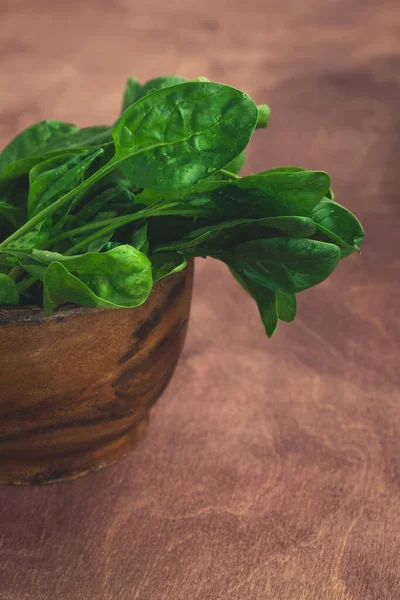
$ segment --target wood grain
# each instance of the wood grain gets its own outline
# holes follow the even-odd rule
[[[3,144],[21,128],[40,118],[59,118],[85,124],[111,122],[119,109],[122,88],[129,73],[143,79],[163,73],[208,77],[236,85],[273,108],[269,130],[258,132],[249,154],[249,171],[290,163],[330,171],[338,201],[355,210],[366,226],[367,240],[362,256],[346,260],[328,282],[299,296],[299,316],[292,325],[282,325],[273,341],[266,340],[254,306],[219,263],[198,260],[192,316],[187,343],[173,382],[157,406],[148,437],[130,457],[111,469],[72,483],[37,489],[0,489],[0,599],[9,600],[397,600],[400,596],[400,502],[399,291],[398,178],[400,147],[400,13],[397,0],[343,0],[283,2],[272,0],[192,0],[167,2],[126,0],[49,1],[1,0],[0,136]]]
[[[23,484],[42,484],[75,478],[110,465],[128,453],[146,431],[150,409],[164,390],[173,374],[184,344],[188,324],[192,292],[193,259],[185,270],[156,282],[146,303],[134,309],[112,310],[96,310],[69,305],[46,318],[40,308],[0,308],[0,346],[2,353],[0,364],[0,483]]]

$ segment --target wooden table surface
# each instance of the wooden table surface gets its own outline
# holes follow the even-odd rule
[[[367,241],[361,257],[347,259],[328,282],[299,296],[299,315],[293,325],[282,325],[272,342],[266,339],[253,302],[244,295],[221,264],[199,260],[190,330],[184,353],[171,385],[155,409],[149,435],[136,452],[113,468],[72,483],[39,488],[0,488],[0,600],[398,600],[400,596],[400,498],[399,295],[400,8],[396,0],[304,0],[282,2],[277,0],[168,0],[96,0],[57,2],[42,0],[0,0],[0,140],[3,145],[21,128],[46,117],[86,124],[112,122],[119,108],[124,81],[130,73],[142,79],[171,72],[190,77],[202,75],[240,87],[273,107],[270,129],[257,133],[250,154],[250,169],[257,170],[288,163],[330,171],[338,200],[356,211],[366,227]]]

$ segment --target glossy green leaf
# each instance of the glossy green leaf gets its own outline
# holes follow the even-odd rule
[[[14,279],[3,273],[0,273],[0,305],[17,305],[19,301],[19,294],[17,286]]]
[[[297,310],[297,306],[296,295],[293,293],[286,293],[278,290],[277,295],[277,307],[279,319],[286,322],[292,322],[296,315]]]
[[[60,123],[60,127],[55,135],[51,135],[43,142],[35,147],[31,147],[27,141],[25,148],[19,145],[11,155],[7,154],[2,171],[0,171],[0,179],[7,180],[13,179],[28,173],[36,165],[57,156],[72,153],[86,146],[93,147],[112,143],[111,128],[104,126],[91,127],[80,129],[74,125]],[[29,152],[30,149],[32,154],[23,155],[23,152]],[[31,127],[20,134],[21,136],[31,129]],[[59,122],[43,122],[46,124]],[[17,157],[12,160],[13,154]],[[0,169],[1,167],[1,155],[0,156]],[[27,138],[31,141],[31,135]],[[38,126],[44,125],[39,123]],[[20,151],[20,156],[17,151]]]
[[[170,191],[185,188],[206,178],[226,165],[242,151],[247,144],[255,128],[257,117],[257,107],[247,95],[233,88],[220,84],[193,82],[159,90],[145,96],[124,112],[116,123],[113,133],[116,154],[114,162],[130,159],[131,168],[136,174],[137,185],[163,191]]]
[[[149,295],[152,287],[152,278],[151,263],[147,257],[132,246],[123,245],[103,253],[88,253],[76,256],[66,257],[53,252],[39,251],[31,253],[34,259],[44,264],[49,264],[44,276],[44,286],[46,293],[44,300],[47,312],[66,302],[73,302],[80,305],[105,308],[125,308],[137,306],[143,303]]]
[[[333,241],[343,248],[351,250],[358,250],[364,238],[364,230],[361,224],[355,216],[347,209],[335,202],[328,200],[322,200],[314,209],[311,215],[318,229],[324,236]]]
[[[230,258],[231,263],[238,272],[250,280],[275,290],[293,293],[307,289],[325,280],[333,271],[336,267],[340,258],[340,249],[335,245],[313,240],[285,238],[271,238],[250,241],[240,245]]]
[[[44,153],[47,143],[54,143],[56,139],[60,140],[79,130],[75,125],[58,121],[42,121],[26,129],[17,135],[3,150],[0,154],[0,179],[21,174],[20,169],[17,169],[14,163],[24,159],[29,159],[33,160],[31,167],[35,164],[35,157]],[[23,170],[22,173],[27,172],[27,170]],[[14,173],[14,169],[19,172]]]
[[[52,158],[35,166],[30,172],[30,188],[28,202],[28,212],[30,217],[37,214],[63,195],[77,187],[81,182],[86,171],[97,157],[104,153],[100,147],[99,149],[92,149],[83,151],[76,155],[64,155]]]
[[[313,209],[324,197],[330,186],[330,178],[325,172],[309,171],[278,172],[274,171],[260,175],[251,175],[222,185],[212,192],[212,198],[218,210],[223,216],[244,217],[283,216],[310,216]]]
[[[184,256],[176,252],[160,252],[150,257],[154,282],[173,274],[181,271],[186,268],[187,262]]]

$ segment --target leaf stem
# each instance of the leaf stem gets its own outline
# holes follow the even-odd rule
[[[69,201],[74,198],[77,194],[82,192],[89,188],[92,184],[99,180],[114,168],[115,160],[111,159],[110,161],[77,187],[72,190],[44,209],[39,213],[33,217],[14,232],[0,244],[0,248],[4,247],[24,235],[32,229],[39,223],[59,209]]]
[[[220,171],[219,172],[232,179],[241,179],[241,177],[234,173],[224,169],[220,169]]]

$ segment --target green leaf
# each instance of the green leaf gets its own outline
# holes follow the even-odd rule
[[[50,140],[53,144],[56,139],[61,139],[80,129],[75,125],[58,121],[42,121],[26,129],[17,135],[3,150],[0,154],[0,179],[6,178],[13,176],[19,175],[28,171],[30,167],[36,164],[35,159],[36,156],[43,154],[46,145]],[[30,161],[28,169],[24,168],[22,171],[16,163],[21,160],[29,159]]]
[[[131,241],[131,245],[145,254],[147,254],[148,248],[147,226],[147,222],[145,219],[143,222],[138,224],[132,235]]]
[[[255,240],[239,245],[233,255],[229,257],[230,263],[240,274],[248,279],[277,291],[283,291],[289,293],[295,293],[309,288],[325,280],[333,271],[336,267],[340,258],[340,250],[336,245],[312,240],[284,238],[272,238]],[[219,258],[218,253],[214,255]]]
[[[63,195],[77,187],[81,182],[86,171],[96,158],[103,153],[103,149],[99,148],[86,150],[76,155],[72,155],[68,154],[52,158],[36,165],[30,172],[30,188],[28,202],[28,208],[29,218],[39,213],[53,202]]]
[[[17,286],[14,279],[3,273],[0,273],[0,305],[17,305],[19,301],[19,294]]]
[[[242,168],[244,165],[246,158],[246,152],[244,149],[242,152],[227,165],[225,166],[225,170],[235,174],[239,173]]]
[[[152,278],[151,263],[145,255],[131,246],[123,245],[103,253],[89,253],[68,257],[55,253],[43,251],[34,251],[31,256],[39,262],[49,265],[45,272],[44,279],[45,296],[44,301],[47,314],[51,312],[54,308],[66,302],[71,302],[85,306],[105,308],[127,308],[137,306],[145,302],[150,293],[152,286]]]
[[[253,283],[250,287],[251,294],[257,303],[258,309],[267,335],[270,339],[277,330],[278,324],[277,299],[277,293],[274,291],[262,286]]]
[[[244,289],[256,302],[265,331],[268,337],[271,338],[277,330],[278,324],[277,297],[277,293],[270,289],[246,278],[230,266],[231,273]]]
[[[326,173],[315,171],[279,171],[273,170],[259,175],[251,175],[225,184],[214,190],[211,196],[217,208],[222,215],[237,217],[298,216],[310,216],[313,209],[324,197],[330,186],[330,178]]]
[[[141,88],[136,96],[135,101],[136,101],[152,92],[163,89],[171,87],[188,82],[188,80],[184,78],[177,76],[162,76],[150,80],[145,83]]]
[[[150,258],[152,266],[153,280],[155,282],[163,278],[183,270],[187,264],[186,258],[182,255],[175,252],[161,252],[151,256]]]
[[[131,209],[133,209],[135,200],[135,195],[129,190],[116,182],[114,186],[97,192],[91,192],[80,209],[76,214],[76,219],[85,222],[90,221],[99,211],[108,207],[112,208],[116,204],[125,204]]]
[[[123,113],[114,127],[113,136],[116,151],[114,163],[130,158],[131,171],[135,173],[137,185],[166,192],[185,188],[206,178],[226,165],[245,148],[255,128],[257,117],[257,107],[247,95],[231,87],[212,83],[190,82],[156,91],[142,98]]]
[[[289,294],[278,290],[277,295],[277,307],[279,319],[286,322],[292,322],[296,315],[297,310],[297,306],[296,297],[294,293]]]
[[[133,104],[137,99],[139,94],[142,87],[138,80],[133,77],[129,77],[127,81],[124,93],[123,100],[122,108],[121,112],[123,112]]]
[[[4,217],[15,229],[23,222],[23,215],[21,210],[18,206],[14,206],[9,204],[5,201],[0,201],[0,215]]]
[[[170,243],[166,246],[162,246],[157,250],[182,250],[196,247],[211,239],[215,238],[224,232],[234,230],[248,231],[248,235],[254,234],[262,228],[277,230],[295,237],[308,237],[314,234],[316,230],[315,224],[311,218],[305,217],[268,217],[259,219],[238,219],[224,222],[214,225],[209,225],[192,231],[182,239]],[[267,230],[262,238],[269,235]],[[205,253],[200,249],[200,256]],[[259,236],[253,235],[252,239]],[[189,254],[193,255],[193,251]]]
[[[361,224],[355,216],[347,209],[335,202],[328,200],[322,200],[314,209],[311,215],[319,231],[341,247],[350,250],[358,250],[364,238],[364,230]]]
[[[20,237],[15,241],[11,241],[6,250],[15,248],[20,249],[26,249],[39,248],[46,244],[50,237],[52,230],[52,218],[49,217],[38,223],[28,232]]]

